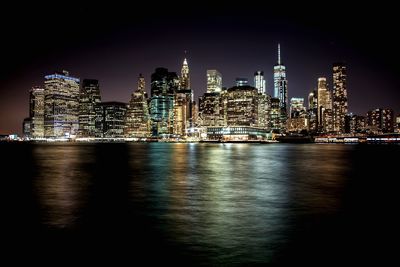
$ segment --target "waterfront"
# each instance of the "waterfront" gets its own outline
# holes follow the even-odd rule
[[[7,230],[10,235],[7,251],[19,254],[36,253],[35,261],[42,262],[50,255],[71,259],[83,256],[97,262],[126,260],[130,261],[145,260],[149,263],[161,262],[178,264],[239,266],[294,263],[316,263],[324,265],[346,261],[359,262],[390,259],[391,251],[385,239],[398,237],[396,226],[399,222],[393,214],[397,210],[398,196],[397,192],[396,163],[400,150],[399,145],[289,144],[233,144],[167,143],[59,144],[1,143],[2,190],[5,197]]]

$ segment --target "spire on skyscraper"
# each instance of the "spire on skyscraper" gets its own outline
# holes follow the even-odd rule
[[[185,49],[184,54],[185,52],[185,57],[183,63],[181,71],[180,86],[181,89],[188,89],[190,88],[190,84],[189,69],[186,57],[186,53],[187,51]]]
[[[280,47],[280,43],[278,43],[278,65],[281,65],[281,60]]]

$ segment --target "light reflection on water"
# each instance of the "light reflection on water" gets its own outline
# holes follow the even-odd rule
[[[43,211],[43,223],[55,227],[73,227],[79,211],[84,204],[85,195],[87,191],[87,182],[89,174],[82,166],[83,161],[91,158],[85,157],[86,153],[81,147],[60,145],[61,146],[35,146],[33,152],[37,165],[36,175],[34,183],[39,202]]]
[[[113,216],[117,218],[113,223],[118,226],[118,220],[129,220],[128,224],[120,222],[123,227],[135,227],[135,218],[149,218],[153,228],[163,233],[164,242],[184,247],[190,253],[196,254],[212,264],[269,262],[278,248],[285,245],[294,226],[293,222],[298,215],[327,214],[335,213],[340,207],[340,194],[346,178],[345,174],[349,167],[343,161],[343,156],[353,148],[344,146],[292,145],[273,144],[267,145],[244,144],[171,144],[152,143],[148,144],[68,145],[36,145],[33,151],[37,170],[34,180],[35,191],[39,200],[43,224],[57,228],[78,228],[85,223],[96,224],[96,218],[85,218],[103,213],[102,217]],[[94,189],[101,180],[101,197],[92,198]],[[102,212],[87,212],[94,208]],[[122,180],[127,180],[127,184],[120,186]],[[119,207],[102,207],[112,204]],[[120,197],[126,193],[127,198]]]

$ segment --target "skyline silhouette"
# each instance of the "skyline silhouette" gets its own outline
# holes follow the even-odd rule
[[[4,19],[26,18],[27,23],[22,26],[12,24],[5,32],[7,42],[3,53],[4,63],[1,70],[0,133],[21,133],[21,120],[28,115],[29,90],[33,86],[43,84],[44,76],[58,70],[68,70],[73,77],[98,79],[103,100],[128,102],[131,94],[136,88],[137,75],[142,72],[147,83],[146,91],[150,92],[150,76],[158,66],[179,73],[185,52],[189,63],[192,87],[196,99],[206,91],[206,69],[217,69],[222,73],[224,87],[232,87],[236,77],[246,77],[252,83],[253,73],[258,70],[264,71],[268,94],[273,95],[273,66],[277,61],[277,43],[281,44],[282,62],[286,65],[289,97],[302,97],[306,99],[309,92],[316,87],[318,77],[326,77],[332,89],[332,63],[343,60],[348,67],[349,111],[363,116],[368,110],[379,107],[394,109],[396,115],[400,112],[398,104],[400,93],[395,81],[400,71],[395,64],[400,55],[394,48],[397,43],[384,33],[394,27],[390,13],[381,20],[369,21],[371,13],[379,14],[380,8],[367,7],[363,14],[353,15],[354,8],[348,7],[344,9],[333,7],[321,13],[316,5],[305,4],[305,12],[295,12],[295,7],[277,13],[276,4],[261,4],[258,9],[224,4],[215,4],[210,8],[210,2],[205,1],[201,6],[195,5],[183,13],[176,8],[176,3],[160,4],[153,9],[150,5],[142,4],[129,9],[116,6],[82,4],[72,10],[57,4],[53,6],[34,5],[30,8],[8,7],[9,13]],[[342,16],[335,16],[339,11]]]

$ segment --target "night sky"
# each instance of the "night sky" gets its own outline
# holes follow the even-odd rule
[[[58,70],[68,70],[73,77],[99,79],[103,101],[129,101],[131,92],[135,90],[139,73],[143,73],[147,83],[146,88],[150,93],[150,76],[156,67],[164,67],[179,73],[186,49],[190,69],[191,83],[196,99],[206,91],[206,69],[218,69],[223,75],[223,86],[232,87],[236,77],[247,77],[252,84],[254,71],[263,69],[267,83],[267,93],[273,94],[273,66],[277,60],[277,43],[281,44],[282,61],[287,66],[288,89],[289,97],[307,97],[310,90],[316,87],[318,77],[325,76],[332,85],[332,63],[339,61],[346,62],[348,70],[349,111],[363,115],[370,109],[380,107],[392,107],[397,115],[400,111],[400,90],[397,78],[400,73],[400,56],[395,8],[387,5],[352,7],[341,1],[336,1],[325,7],[319,4],[290,4],[284,1],[273,4],[261,4],[256,1],[247,1],[242,4],[217,4],[210,1],[193,2],[190,8],[176,2],[122,5],[60,3],[4,6],[0,18],[2,39],[0,81],[0,134],[22,133],[22,119],[28,116],[29,91],[32,86],[43,84],[43,76]]]

